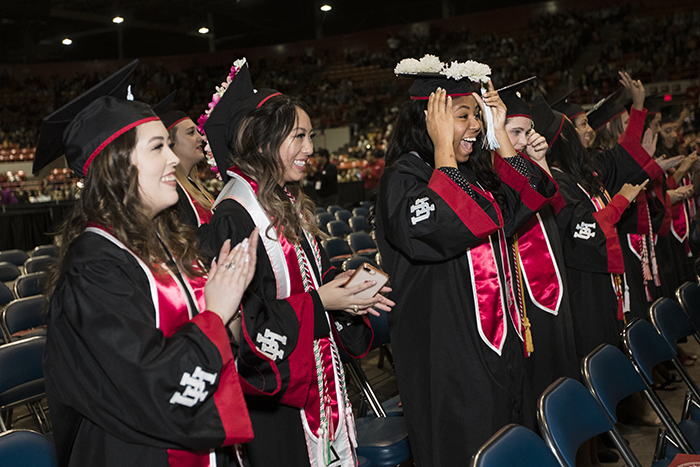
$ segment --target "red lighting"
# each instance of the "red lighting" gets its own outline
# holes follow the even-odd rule
[[[671,94],[665,94],[664,96],[664,100],[665,102],[669,102],[673,99],[672,98]]]

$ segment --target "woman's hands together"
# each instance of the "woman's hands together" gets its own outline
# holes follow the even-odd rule
[[[355,270],[349,270],[339,275],[332,281],[320,287],[317,292],[326,310],[340,310],[345,311],[354,315],[362,315],[368,313],[379,317],[379,313],[374,308],[387,312],[390,312],[395,303],[391,300],[379,294],[369,298],[360,298],[354,295],[375,285],[376,281],[366,281],[362,284],[350,287],[344,287],[347,282],[353,274]],[[392,288],[384,286],[380,289],[380,293],[386,293],[391,292]]]
[[[208,310],[220,316],[225,325],[232,318],[239,307],[243,294],[254,276],[256,263],[256,252],[258,240],[258,229],[256,228],[247,239],[237,245],[232,250],[230,240],[226,240],[222,246],[218,256],[212,262],[204,293]]]

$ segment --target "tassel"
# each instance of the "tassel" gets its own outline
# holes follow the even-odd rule
[[[525,331],[524,335],[525,339],[526,350],[530,355],[534,350],[534,346],[531,331],[531,325],[527,316],[524,316],[523,323]]]
[[[318,433],[317,458],[328,466],[328,462],[326,460],[326,436],[325,429],[322,428],[318,430]]]
[[[657,287],[661,287],[660,279],[658,271],[658,266],[655,251],[653,239],[653,235],[650,237],[651,241],[651,247],[650,245],[651,253],[651,263],[652,271],[654,278],[654,282]]]
[[[346,428],[353,448],[357,448],[357,439],[356,428],[352,411],[352,410],[349,406],[345,411]]]
[[[487,149],[492,150],[498,149],[500,147],[496,139],[495,135],[495,131],[493,123],[493,116],[491,110],[488,106],[485,106],[485,110],[484,115],[487,125],[486,126],[486,133],[485,138],[483,144]],[[481,93],[482,97],[487,92],[482,83],[481,89]]]

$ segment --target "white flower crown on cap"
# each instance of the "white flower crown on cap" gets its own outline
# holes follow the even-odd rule
[[[484,83],[488,82],[491,69],[488,65],[471,60],[462,63],[454,61],[448,66],[437,57],[433,55],[427,54],[419,60],[412,58],[406,58],[399,62],[395,68],[394,73],[397,75],[415,75],[427,73],[439,74],[451,79],[458,80],[465,78],[469,78],[472,82]]]

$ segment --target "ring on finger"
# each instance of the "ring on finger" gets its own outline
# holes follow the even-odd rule
[[[355,313],[358,313],[359,308],[358,305],[353,305],[352,307]]]
[[[227,263],[222,266],[229,271],[231,271],[235,269],[236,265],[234,261],[229,262],[231,263]]]

